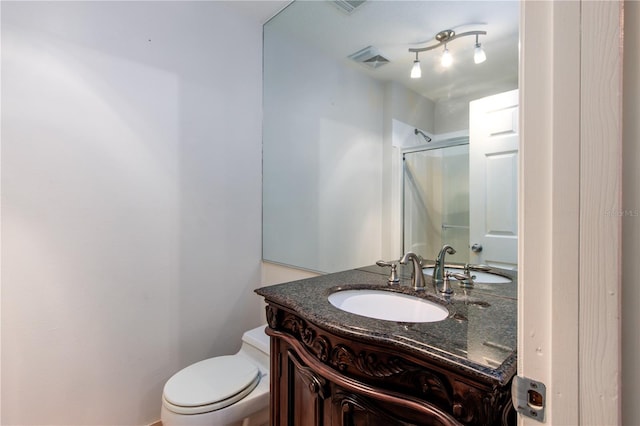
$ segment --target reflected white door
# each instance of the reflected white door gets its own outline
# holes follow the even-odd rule
[[[470,102],[470,131],[469,151],[470,173],[470,262],[484,264],[506,268],[515,268],[517,264],[517,190],[518,186],[517,177],[519,139],[518,124],[518,89]]]

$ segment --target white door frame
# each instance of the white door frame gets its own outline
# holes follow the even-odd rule
[[[606,1],[579,1],[553,2],[523,1],[521,15],[521,50],[520,82],[521,128],[519,222],[519,263],[518,374],[547,384],[546,423],[558,425],[620,425],[620,299],[621,219],[614,213],[621,210],[621,57],[622,3]],[[519,417],[520,425],[539,425],[536,421]]]

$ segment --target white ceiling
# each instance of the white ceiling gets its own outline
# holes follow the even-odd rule
[[[231,0],[226,3],[229,7],[254,20],[263,24],[285,7],[292,1],[290,0]]]
[[[327,0],[315,1],[297,1],[288,6],[267,24],[316,46],[329,55],[357,67],[376,79],[397,81],[418,93],[435,101],[460,97],[480,97],[517,87],[519,24],[519,4],[517,0],[487,1],[379,1],[369,0],[349,15]],[[439,64],[441,48],[419,54],[422,67],[422,79],[410,79],[409,74],[416,55],[407,50],[432,44],[436,33],[449,28],[459,33],[474,30],[487,31],[487,36],[479,36],[487,55],[487,61],[479,65],[473,64],[473,52],[475,37],[465,37],[454,40],[448,46],[454,57],[454,64],[446,70]],[[347,58],[350,54],[370,45],[375,46],[391,63],[372,70]]]

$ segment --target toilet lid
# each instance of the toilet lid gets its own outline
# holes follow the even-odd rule
[[[164,389],[164,399],[174,407],[195,408],[206,408],[210,411],[226,407],[241,399],[253,390],[260,380],[259,370],[255,364],[243,357],[235,355],[229,355],[212,358],[190,365],[177,373],[166,382]]]

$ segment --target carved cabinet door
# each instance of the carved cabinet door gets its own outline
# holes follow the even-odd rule
[[[329,420],[325,414],[325,408],[329,403],[329,387],[327,381],[305,365],[297,354],[289,345],[282,343],[279,346],[278,356],[272,358],[272,364],[275,362],[279,364],[277,370],[271,370],[280,372],[279,386],[274,393],[272,387],[272,407],[280,407],[273,410],[271,414],[272,418],[271,424],[275,426],[319,426],[330,425]]]
[[[412,423],[405,423],[395,418],[390,414],[380,409],[372,402],[355,394],[338,390],[332,396],[332,403],[333,407],[332,414],[332,425],[341,426],[358,426],[362,425],[373,426],[408,426]]]
[[[381,399],[365,397],[365,396],[343,390],[336,386],[332,386],[332,420],[331,425],[340,426],[459,426],[461,425],[446,413],[435,410],[430,415],[386,402]]]

